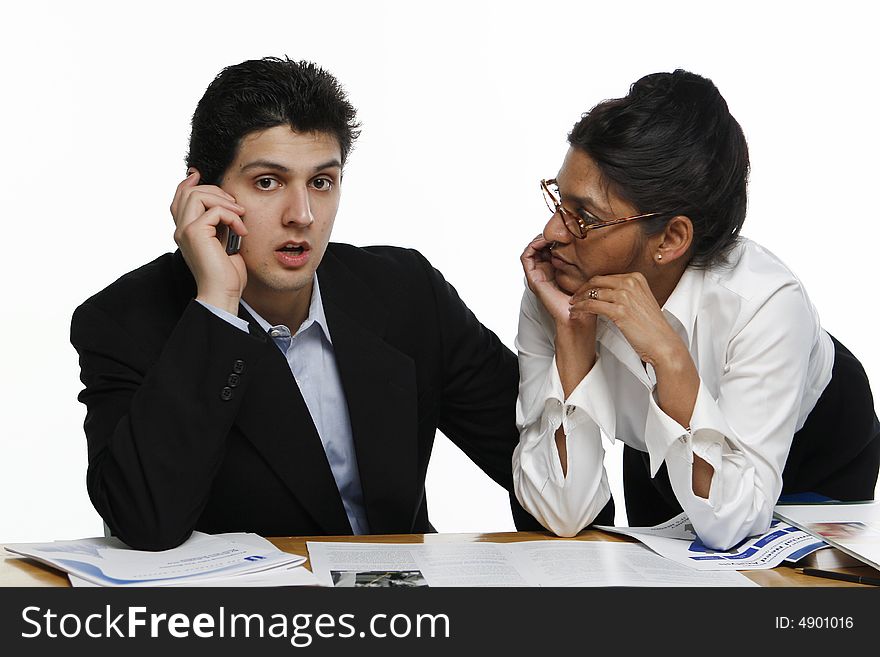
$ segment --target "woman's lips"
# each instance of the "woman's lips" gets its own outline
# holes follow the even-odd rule
[[[573,267],[572,263],[562,258],[555,253],[551,251],[551,256],[550,260],[552,265],[557,268],[568,267]]]

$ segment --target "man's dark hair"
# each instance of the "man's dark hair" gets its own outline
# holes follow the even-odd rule
[[[657,73],[645,76],[633,84],[625,97],[600,102],[576,123],[568,138],[570,144],[585,151],[597,164],[609,189],[634,206],[640,212],[663,212],[665,216],[641,222],[646,234],[657,234],[673,215],[687,215],[695,226],[690,265],[703,267],[722,262],[738,236],[746,215],[749,160],[747,144],[742,129],[730,113],[726,102],[711,80],[681,69],[671,73]]]
[[[295,131],[326,133],[336,138],[340,146],[343,165],[359,133],[356,112],[337,80],[329,73],[311,62],[268,57],[258,60],[251,60],[224,68],[210,84],[198,104],[192,119],[192,130],[186,164],[199,170],[203,184],[218,184],[235,157],[242,138],[251,133],[286,124]]]

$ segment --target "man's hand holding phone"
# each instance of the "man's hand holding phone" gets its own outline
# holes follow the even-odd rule
[[[174,238],[195,279],[197,287],[197,299],[237,315],[239,301],[247,281],[246,267],[242,256],[237,253],[237,249],[230,255],[220,238],[227,237],[227,244],[234,237],[247,235],[247,230],[241,218],[245,210],[235,202],[234,198],[216,185],[199,185],[200,173],[194,170],[177,187],[170,209],[176,226]]]

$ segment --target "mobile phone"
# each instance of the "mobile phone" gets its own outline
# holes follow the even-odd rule
[[[231,230],[228,229],[228,235],[227,242],[225,250],[228,255],[233,255],[238,253],[240,249],[242,237]]]

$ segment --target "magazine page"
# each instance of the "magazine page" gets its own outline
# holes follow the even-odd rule
[[[827,547],[825,542],[806,532],[780,520],[774,520],[767,532],[761,535],[748,537],[728,550],[719,551],[707,546],[697,537],[692,525],[684,513],[654,527],[624,527],[596,526],[601,530],[631,536],[664,557],[691,568],[702,570],[722,570],[731,571],[775,568],[784,561],[794,562],[815,551]]]
[[[822,539],[846,553],[880,570],[880,503],[872,502],[860,504],[777,505],[775,512],[776,516]]]

